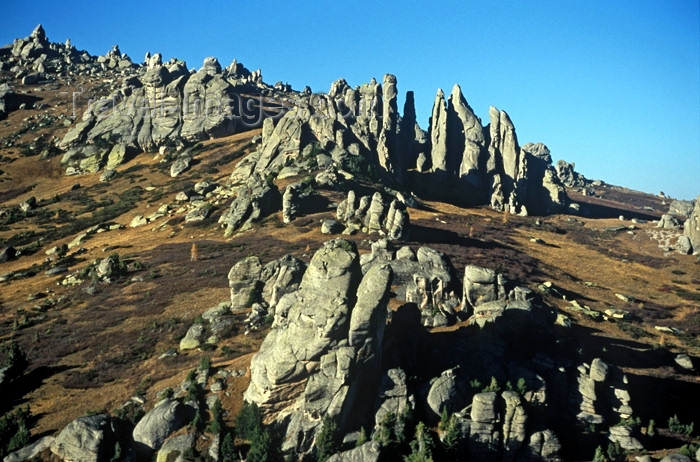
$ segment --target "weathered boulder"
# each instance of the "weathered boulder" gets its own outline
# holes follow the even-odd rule
[[[640,450],[644,448],[638,439],[634,437],[632,429],[626,425],[621,424],[611,427],[610,428],[609,440],[619,443],[623,450]]]
[[[464,407],[464,395],[466,391],[466,385],[458,378],[456,369],[451,369],[443,372],[432,384],[428,393],[427,399],[427,403],[434,417],[440,416],[444,410],[451,414]]]
[[[302,261],[295,257],[288,255],[266,264],[261,273],[262,290],[261,297],[267,303],[270,308],[274,308],[277,304],[282,296],[297,290],[306,269],[306,264]]]
[[[298,212],[298,203],[301,184],[299,183],[295,183],[287,186],[282,198],[282,211],[284,223],[290,223],[296,216]]]
[[[669,214],[665,214],[661,216],[661,217],[657,225],[658,228],[669,229],[679,229],[681,225],[680,221],[676,217]]]
[[[184,172],[189,168],[192,161],[192,157],[188,155],[184,155],[177,158],[172,164],[170,170],[170,176],[174,178],[178,176]]]
[[[463,284],[463,300],[464,306],[463,310],[472,309],[482,304],[499,299],[499,289],[497,273],[493,270],[472,265],[467,265],[465,269]]]
[[[185,434],[179,435],[166,439],[162,446],[158,451],[156,459],[156,462],[187,462],[186,452],[194,446],[194,434],[187,433]]]
[[[183,404],[178,401],[168,399],[164,399],[153,409],[144,415],[135,426],[133,432],[133,437],[136,447],[137,453],[147,454],[159,449],[167,437],[193,418],[194,410],[188,405]]]
[[[502,436],[503,456],[503,460],[517,460],[518,453],[526,442],[527,436],[527,416],[522,404],[520,396],[515,391],[503,391],[501,396],[506,405],[503,414],[502,426],[503,430]]]
[[[486,154],[487,144],[481,121],[474,113],[462,93],[460,86],[455,83],[448,101],[447,116],[447,140],[448,156],[447,171],[452,174],[456,174],[460,181],[466,184],[469,191],[478,191],[482,184],[484,173],[480,168],[480,164]]]
[[[114,448],[114,436],[112,432],[110,416],[106,414],[100,414],[78,418],[67,425],[56,438],[51,446],[51,452],[66,461],[83,462],[100,462],[109,458]]]
[[[447,129],[447,109],[444,94],[442,90],[438,89],[433,105],[429,128],[429,134],[431,143],[430,160],[430,167],[432,172],[447,172],[448,138]],[[426,168],[424,164],[421,170]]]
[[[181,340],[179,346],[180,350],[195,349],[200,347],[204,338],[205,327],[201,324],[195,322],[188,330],[185,336]]]
[[[336,212],[337,220],[346,225],[345,233],[360,231],[371,233],[377,233],[387,236],[391,239],[400,240],[408,237],[410,226],[409,216],[404,203],[395,199],[387,206],[380,192],[375,192],[372,197],[364,196],[360,198],[359,204],[356,204],[355,193],[351,190],[345,199],[338,204]]]
[[[496,460],[500,446],[501,430],[500,426],[501,420],[501,403],[498,394],[493,391],[475,394],[472,400],[472,406],[470,416],[471,421],[470,426],[470,435],[468,443],[469,453],[471,457],[477,460],[486,461]]]
[[[34,460],[41,452],[51,448],[55,441],[54,436],[44,436],[29,445],[24,447],[9,454],[4,457],[3,462],[22,462]]]
[[[679,217],[683,219],[688,219],[692,214],[695,207],[696,200],[688,201],[690,200],[673,200],[670,205],[668,213]]]
[[[353,295],[350,290],[357,285],[359,270],[356,250],[348,241],[336,239],[327,242],[314,255],[303,277],[298,291],[283,296],[278,304],[272,329],[251,362],[251,383],[245,394],[245,399],[259,404],[263,409],[276,407],[289,399],[284,390],[290,385],[308,378],[307,363],[318,361],[324,353],[336,346],[341,339],[345,337]]]
[[[561,445],[557,437],[550,429],[533,432],[530,436],[528,449],[522,460],[527,461],[538,461],[561,462],[560,451],[561,453]]]
[[[383,374],[378,394],[378,402],[374,420],[375,424],[375,429],[379,428],[381,422],[383,421],[386,414],[391,413],[398,416],[402,414],[408,405],[411,410],[414,406],[413,396],[410,396],[408,392],[406,373],[401,369],[390,369]]]
[[[360,446],[349,450],[340,452],[331,456],[328,460],[328,462],[374,462],[378,461],[381,454],[381,445],[375,441],[368,441]]]
[[[231,311],[236,312],[248,308],[256,301],[258,292],[261,287],[261,275],[263,267],[260,258],[256,256],[251,256],[236,263],[228,273],[228,277],[231,296]]]

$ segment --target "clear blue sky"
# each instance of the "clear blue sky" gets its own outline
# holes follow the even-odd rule
[[[696,0],[625,0],[433,2],[274,2],[270,1],[148,2],[144,1],[102,2],[5,0],[0,18],[0,43],[10,43],[14,38],[27,36],[38,22],[43,24],[50,40],[61,42],[70,37],[74,45],[93,54],[104,54],[116,43],[137,62],[142,60],[146,50],[186,60],[189,67],[200,67],[204,57],[214,55],[226,66],[234,57],[252,70],[261,68],[266,82],[285,81],[300,89],[309,84],[314,91],[327,91],[332,81],[343,76],[353,86],[390,73],[397,75],[399,91],[414,90],[420,124],[425,128],[437,87],[448,91],[458,82],[471,106],[486,124],[489,104],[508,111],[515,124],[520,143],[543,141],[550,147],[554,159],[572,160],[585,176],[653,193],[664,192],[678,198],[693,198],[700,193],[700,2]]]

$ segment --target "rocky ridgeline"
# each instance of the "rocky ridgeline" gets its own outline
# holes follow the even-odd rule
[[[328,94],[302,95],[297,101],[297,105],[277,121],[270,119],[263,123],[262,144],[260,149],[240,163],[232,175],[232,180],[240,181],[256,171],[262,174],[276,174],[295,162],[304,162],[314,148],[331,158],[339,167],[349,171],[368,171],[375,167],[384,180],[416,190],[424,195],[473,204],[489,204],[497,210],[507,210],[513,213],[554,213],[567,210],[568,198],[551,160],[548,149],[542,144],[531,144],[519,148],[513,124],[505,112],[490,108],[491,125],[483,127],[466,102],[459,86],[455,86],[447,106],[440,90],[435,100],[429,133],[422,131],[416,122],[413,93],[407,92],[403,118],[398,114],[396,78],[388,73],[381,85],[373,79],[369,83],[353,89],[342,79],[333,83]]]
[[[93,172],[105,167],[114,167],[124,161],[124,154],[117,156],[112,151],[153,151],[161,147],[181,147],[189,142],[228,135],[258,126],[266,114],[262,109],[262,104],[256,99],[254,104],[258,112],[246,113],[250,98],[244,97],[244,93],[254,95],[274,90],[264,84],[259,71],[250,72],[235,61],[224,70],[215,58],[207,58],[198,72],[189,71],[184,62],[175,59],[163,64],[161,54],[146,57],[146,64],[138,69],[137,75],[123,81],[122,86],[109,95],[91,104],[83,114],[82,119],[69,130],[59,144],[62,149],[69,149],[63,161],[71,173]],[[271,117],[278,114],[281,106],[270,103],[265,106]]]

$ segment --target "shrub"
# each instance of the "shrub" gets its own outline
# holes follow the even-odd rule
[[[222,429],[223,425],[223,410],[220,402],[217,398],[210,409],[211,417],[210,422],[206,430],[211,433],[216,435],[220,433]]]
[[[5,342],[0,348],[0,368],[9,368],[5,371],[5,375],[8,379],[12,380],[18,377],[24,370],[28,364],[25,353],[19,345],[13,341]]]
[[[432,462],[432,440],[429,432],[423,422],[419,422],[416,427],[415,438],[411,441],[410,446],[412,451],[409,455],[404,457],[404,462]]]
[[[232,432],[226,432],[221,444],[220,449],[220,460],[226,461],[233,460],[237,457],[234,441],[234,437]]]
[[[694,429],[694,421],[689,424],[682,424],[676,415],[672,416],[674,417],[669,418],[668,423],[668,427],[671,432],[678,434],[689,436],[693,433]]]
[[[460,436],[459,423],[456,416],[453,414],[448,414],[445,408],[441,416],[441,420],[439,424],[439,428],[443,434],[442,443],[447,453],[453,455],[457,449],[460,442]]]
[[[692,460],[696,455],[696,451],[697,451],[699,447],[697,444],[689,443],[691,444],[686,444],[680,447],[678,453],[682,455],[684,455],[688,457]]]
[[[595,451],[594,458],[593,456],[592,462],[606,462],[606,460],[605,455],[601,446],[598,446]]]
[[[386,412],[379,423],[379,427],[372,438],[383,446],[387,446],[396,441],[395,429],[396,425],[396,414],[392,412]]]
[[[496,378],[492,376],[491,379],[490,384],[483,389],[482,392],[497,392],[501,389]]]
[[[647,435],[651,437],[656,435],[656,425],[654,420],[652,419],[650,419],[647,428]]]
[[[356,447],[362,446],[364,444],[368,441],[368,438],[364,427],[363,426],[360,430],[359,436],[356,442]]]
[[[211,366],[211,360],[209,356],[204,356],[200,359],[199,368],[202,371],[207,372],[210,370]]]
[[[235,422],[236,433],[241,438],[251,440],[262,431],[262,415],[257,405],[253,403],[244,402]]]
[[[610,462],[624,462],[626,459],[626,451],[623,450],[619,442],[615,441],[608,444],[606,451],[607,459]]]
[[[322,429],[318,437],[317,437],[315,450],[317,459],[318,462],[324,462],[331,456],[339,451],[341,442],[339,431],[339,429],[335,421],[329,417],[324,417],[322,425]]]
[[[23,407],[15,410],[0,417],[0,457],[4,457],[9,453],[21,448],[27,445],[29,441],[29,432],[31,420],[31,413],[28,407]]]
[[[269,431],[258,429],[252,437],[250,449],[246,458],[246,462],[266,462],[271,460],[271,439]]]

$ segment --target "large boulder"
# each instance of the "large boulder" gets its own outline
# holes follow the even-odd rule
[[[263,266],[259,257],[255,256],[251,256],[236,263],[231,269],[228,274],[231,302],[231,311],[236,312],[249,308],[257,300]]]
[[[137,452],[143,454],[149,454],[159,449],[168,436],[170,435],[192,419],[194,415],[193,408],[178,401],[169,399],[164,399],[153,409],[144,415],[135,426],[132,434]]]
[[[67,425],[56,438],[51,446],[51,451],[66,462],[101,462],[109,459],[114,448],[115,441],[111,426],[111,420],[108,414],[100,414],[91,416],[80,417]]]
[[[442,373],[432,384],[428,393],[427,400],[427,404],[434,415],[433,417],[439,416],[444,410],[451,414],[459,410],[464,407],[464,395],[466,391],[466,387],[457,375],[456,370],[450,369]]]

